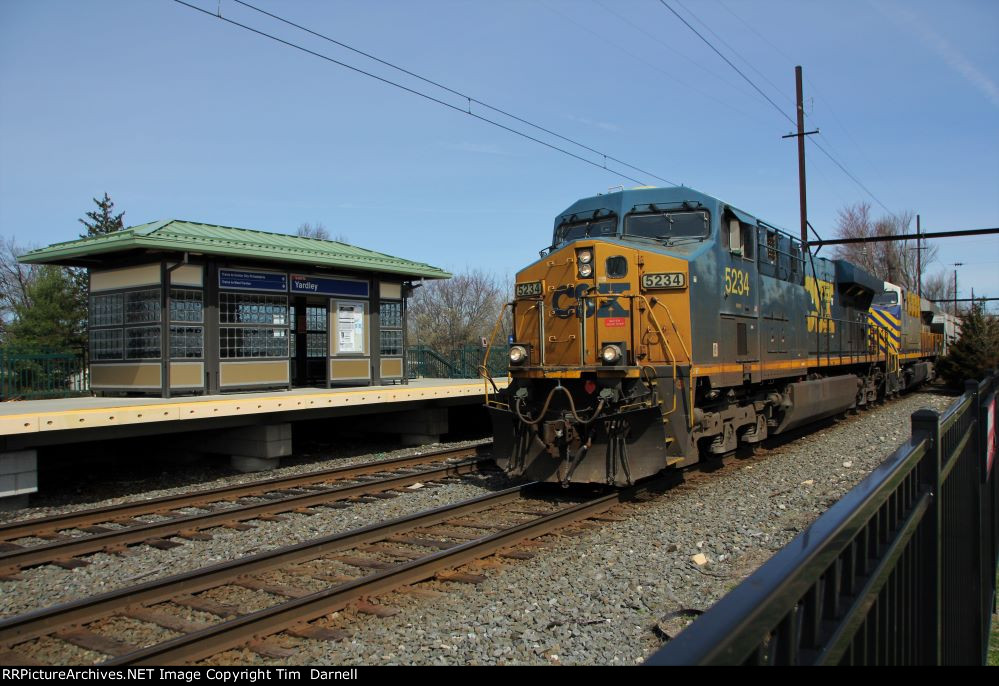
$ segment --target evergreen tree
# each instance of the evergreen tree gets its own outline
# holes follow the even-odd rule
[[[77,220],[86,227],[87,231],[80,234],[80,238],[86,238],[99,236],[122,230],[124,226],[123,220],[124,212],[114,214],[114,203],[105,191],[102,199],[92,198],[98,209],[86,213],[86,217]],[[74,268],[68,270],[74,286],[72,296],[75,302],[75,308],[82,312],[81,330],[86,332],[87,322],[89,282],[89,274],[86,268]],[[83,350],[88,349],[88,342],[85,336],[83,342]]]
[[[972,303],[971,307],[961,318],[961,336],[950,348],[947,355],[939,361],[938,374],[951,386],[962,390],[965,379],[980,379],[999,366],[999,318],[985,313],[983,303]]]
[[[6,333],[6,347],[12,350],[27,352],[80,352],[85,349],[86,327],[86,310],[81,308],[75,294],[74,280],[61,267],[46,265],[39,269],[36,278],[27,286],[25,302],[14,307],[16,318],[9,326]]]
[[[85,213],[87,218],[77,220],[87,228],[87,232],[79,236],[85,238],[107,234],[124,229],[123,218],[124,212],[114,215],[114,203],[105,191],[103,199],[93,198],[93,202],[97,205],[97,210]]]

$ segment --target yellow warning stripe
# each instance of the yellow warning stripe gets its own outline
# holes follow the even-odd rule
[[[871,311],[869,314],[870,318],[874,319],[876,322],[893,333],[897,333],[899,329],[899,323],[892,323],[889,318],[882,317],[882,312]]]
[[[897,327],[901,325],[901,320],[896,318],[890,311],[882,309],[873,309],[869,311],[873,314],[877,314],[882,316],[886,319],[891,322]]]

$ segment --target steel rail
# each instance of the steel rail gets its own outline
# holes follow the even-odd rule
[[[229,523],[237,523],[261,517],[324,504],[372,493],[401,488],[420,482],[437,480],[445,477],[470,473],[480,470],[489,459],[481,456],[477,460],[447,464],[443,466],[352,485],[331,488],[203,514],[195,514],[172,518],[166,521],[145,524],[69,540],[40,545],[0,555],[0,572],[9,574],[16,570],[135,544],[165,537],[180,536]]]
[[[115,613],[131,605],[148,605],[167,601],[180,595],[188,595],[229,583],[240,577],[314,559],[337,551],[380,540],[388,536],[415,528],[434,525],[449,519],[509,501],[523,498],[535,484],[527,484],[457,503],[401,517],[360,528],[233,560],[94,596],[30,612],[0,621],[0,646],[11,645],[49,634],[61,628],[92,622]]]
[[[148,500],[132,502],[33,519],[22,520],[0,525],[0,540],[7,541],[19,538],[149,514],[153,514],[225,500],[231,500],[276,490],[311,484],[332,479],[342,479],[452,458],[456,459],[475,456],[482,447],[489,447],[489,442],[478,446],[438,451],[421,455],[407,456],[381,461],[369,462],[291,476],[279,477],[179,495],[170,495]]]
[[[176,664],[202,659],[253,640],[264,638],[290,627],[308,622],[345,608],[348,604],[361,598],[381,594],[402,586],[428,579],[443,570],[454,568],[512,546],[522,541],[544,535],[574,522],[586,519],[633,497],[647,488],[640,487],[611,493],[563,509],[456,546],[301,598],[292,600],[109,660],[108,665],[131,664]]]

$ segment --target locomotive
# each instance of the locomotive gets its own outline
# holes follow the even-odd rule
[[[550,246],[541,251],[539,259],[517,273],[512,311],[513,331],[509,343],[509,386],[501,391],[486,385],[486,405],[493,424],[495,460],[508,475],[562,484],[591,483],[626,486],[667,469],[686,466],[894,394],[934,377],[934,359],[943,352],[943,336],[929,330],[934,315],[929,303],[903,288],[881,281],[848,261],[815,257],[795,237],[734,206],[689,188],[639,187],[578,200],[556,218]]]

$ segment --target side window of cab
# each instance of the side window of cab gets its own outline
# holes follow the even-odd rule
[[[744,259],[751,261],[755,259],[755,232],[754,227],[741,221],[730,213],[725,213],[724,218],[724,224],[722,228],[721,236],[731,254],[740,256]]]

